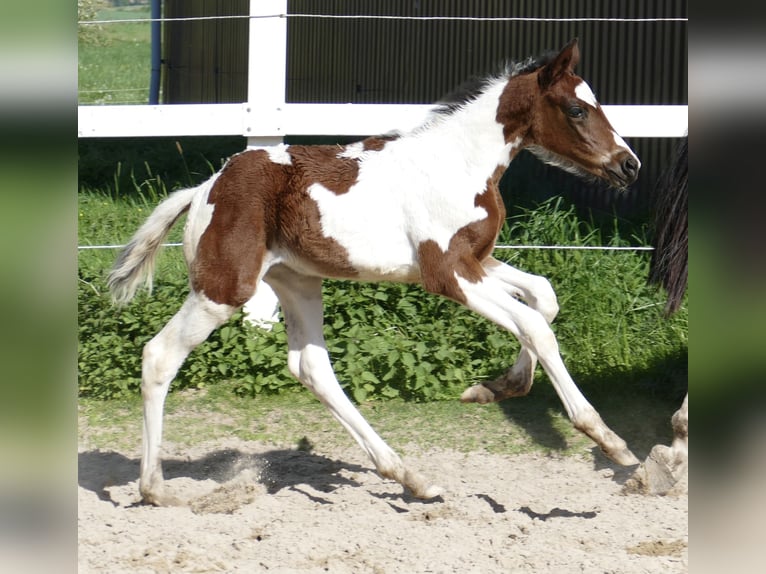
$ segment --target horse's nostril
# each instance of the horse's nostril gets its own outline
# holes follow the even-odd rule
[[[624,160],[622,165],[622,169],[625,175],[631,178],[635,178],[637,174],[638,170],[638,163],[635,158],[629,157]]]

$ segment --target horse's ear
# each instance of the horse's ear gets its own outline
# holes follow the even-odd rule
[[[580,54],[578,44],[578,39],[574,38],[565,46],[555,58],[541,69],[538,76],[538,81],[541,89],[545,90],[558,81],[561,77],[567,73],[571,73],[579,62]]]

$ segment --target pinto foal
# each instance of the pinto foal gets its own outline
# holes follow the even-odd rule
[[[322,278],[420,283],[426,291],[454,300],[510,331],[521,342],[521,354],[506,375],[496,381],[467,388],[461,400],[484,403],[528,393],[538,359],[551,380],[574,426],[592,438],[608,457],[621,464],[638,463],[622,439],[609,429],[578,389],[562,362],[550,324],[559,308],[548,280],[522,272],[491,257],[495,241],[506,215],[497,184],[510,162],[524,148],[543,160],[580,176],[600,178],[621,189],[635,180],[640,166],[638,158],[610,125],[588,84],[572,72],[580,57],[576,39],[555,55],[526,61],[484,81],[471,97],[437,107],[422,126],[408,133],[369,138],[346,146],[287,146],[245,151],[232,157],[218,173],[198,187],[175,192],[157,207],[120,255],[108,279],[115,302],[127,303],[145,278],[149,283],[156,253],[171,226],[188,210],[183,246],[190,274],[190,294],[178,312],[144,348],[142,378],[144,418],[140,489],[144,502],[160,505],[174,502],[164,491],[160,455],[163,409],[168,387],[188,354],[255,294],[261,280],[271,286],[279,298],[288,334],[288,370],[312,391],[365,450],[382,476],[395,480],[422,499],[437,497],[442,490],[414,471],[379,437],[342,391],[331,366],[323,337]]]

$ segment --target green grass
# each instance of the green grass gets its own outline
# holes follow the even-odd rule
[[[87,104],[141,104],[148,103],[151,66],[150,23],[125,23],[123,24],[106,24],[84,28],[85,33],[80,35],[78,58],[78,103],[82,105]],[[137,7],[105,8],[97,13],[96,20],[114,20],[144,18],[150,18],[150,6]]]
[[[576,455],[592,449],[594,444],[575,430],[561,409],[558,399],[548,386],[539,386],[528,396],[485,406],[461,403],[456,400],[416,403],[399,400],[371,401],[359,405],[360,412],[394,449],[403,452],[432,447],[467,452],[479,450],[507,455],[534,452],[556,455]],[[166,407],[165,441],[183,447],[228,437],[245,441],[257,441],[283,448],[291,448],[307,440],[319,450],[340,447],[357,448],[352,439],[323,406],[307,390],[253,398],[237,396],[233,391],[233,384],[218,384],[202,391],[187,391],[169,395]],[[671,436],[669,418],[678,405],[661,397],[641,395],[629,397],[619,391],[611,400],[597,400],[596,404],[605,420],[628,441],[635,453],[643,459],[654,444],[670,442]],[[80,440],[90,449],[115,449],[139,452],[141,437],[141,404],[138,396],[108,401],[81,398],[79,406]]]

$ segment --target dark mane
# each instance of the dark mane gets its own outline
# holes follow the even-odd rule
[[[489,83],[500,78],[509,78],[533,72],[551,61],[557,52],[548,51],[541,55],[528,58],[520,62],[507,62],[498,67],[494,73],[472,76],[453,90],[435,102],[434,114],[443,115],[448,115],[474,99],[485,90]]]

